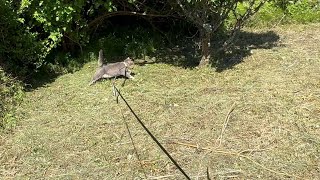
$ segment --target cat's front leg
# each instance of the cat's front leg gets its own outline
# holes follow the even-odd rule
[[[127,70],[125,76],[129,79],[133,79],[135,78],[131,75],[131,71]]]

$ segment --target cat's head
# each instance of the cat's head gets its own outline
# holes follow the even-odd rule
[[[132,60],[130,57],[127,57],[124,61],[127,67],[128,67],[132,68],[134,64],[133,58]]]

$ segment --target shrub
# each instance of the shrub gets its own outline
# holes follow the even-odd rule
[[[16,110],[18,104],[22,101],[24,94],[23,88],[22,84],[18,81],[10,77],[6,74],[5,73],[1,67],[0,68],[0,129],[5,129],[5,128],[14,126],[16,122],[17,117],[16,116]]]
[[[283,20],[284,13],[285,13],[283,8],[278,6],[273,2],[267,2],[255,16],[251,19],[247,25],[250,26],[270,26],[279,23],[280,19],[283,23],[284,19]]]
[[[316,0],[296,0],[294,1],[285,0],[281,1],[274,1],[266,3],[262,9],[256,14],[248,24],[250,26],[270,26],[279,24],[294,23],[301,23],[320,22],[320,2]]]
[[[23,79],[38,67],[42,65],[41,50],[41,44],[37,42],[35,34],[30,33],[22,22],[20,22],[16,12],[12,7],[12,3],[5,1],[0,1],[0,31],[1,35],[0,42],[0,65],[2,65],[5,70],[10,72],[16,76],[18,76]]]
[[[294,4],[289,5],[287,9],[289,17],[289,20],[290,18],[292,22],[297,23],[303,23],[316,22],[320,22],[320,1],[314,0],[301,0],[299,1],[298,1]]]

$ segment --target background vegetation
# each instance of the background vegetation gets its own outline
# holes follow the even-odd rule
[[[11,77],[6,74],[5,73],[1,67],[0,68],[0,119],[0,128],[3,129],[7,129],[14,126],[16,122],[16,110],[17,106],[21,103],[23,96],[24,98],[23,86],[20,82]]]
[[[320,21],[320,6],[319,1],[315,0],[298,0],[288,1],[278,0],[280,1],[267,2],[264,6],[255,17],[252,18],[248,25],[254,27],[270,27],[279,25],[284,24],[300,24],[315,23]]]

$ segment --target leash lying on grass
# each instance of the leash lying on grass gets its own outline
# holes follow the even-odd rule
[[[126,105],[137,120],[143,128],[153,140],[167,156],[172,162],[179,170],[185,177],[186,179],[191,180],[191,179],[180,166],[173,158],[169,153],[161,144],[156,138],[149,130],[144,124],[142,121],[136,114],[126,100],[122,95],[116,86],[113,83],[112,87],[113,91],[113,94],[116,98],[116,102],[119,103],[119,97],[123,100]]]

